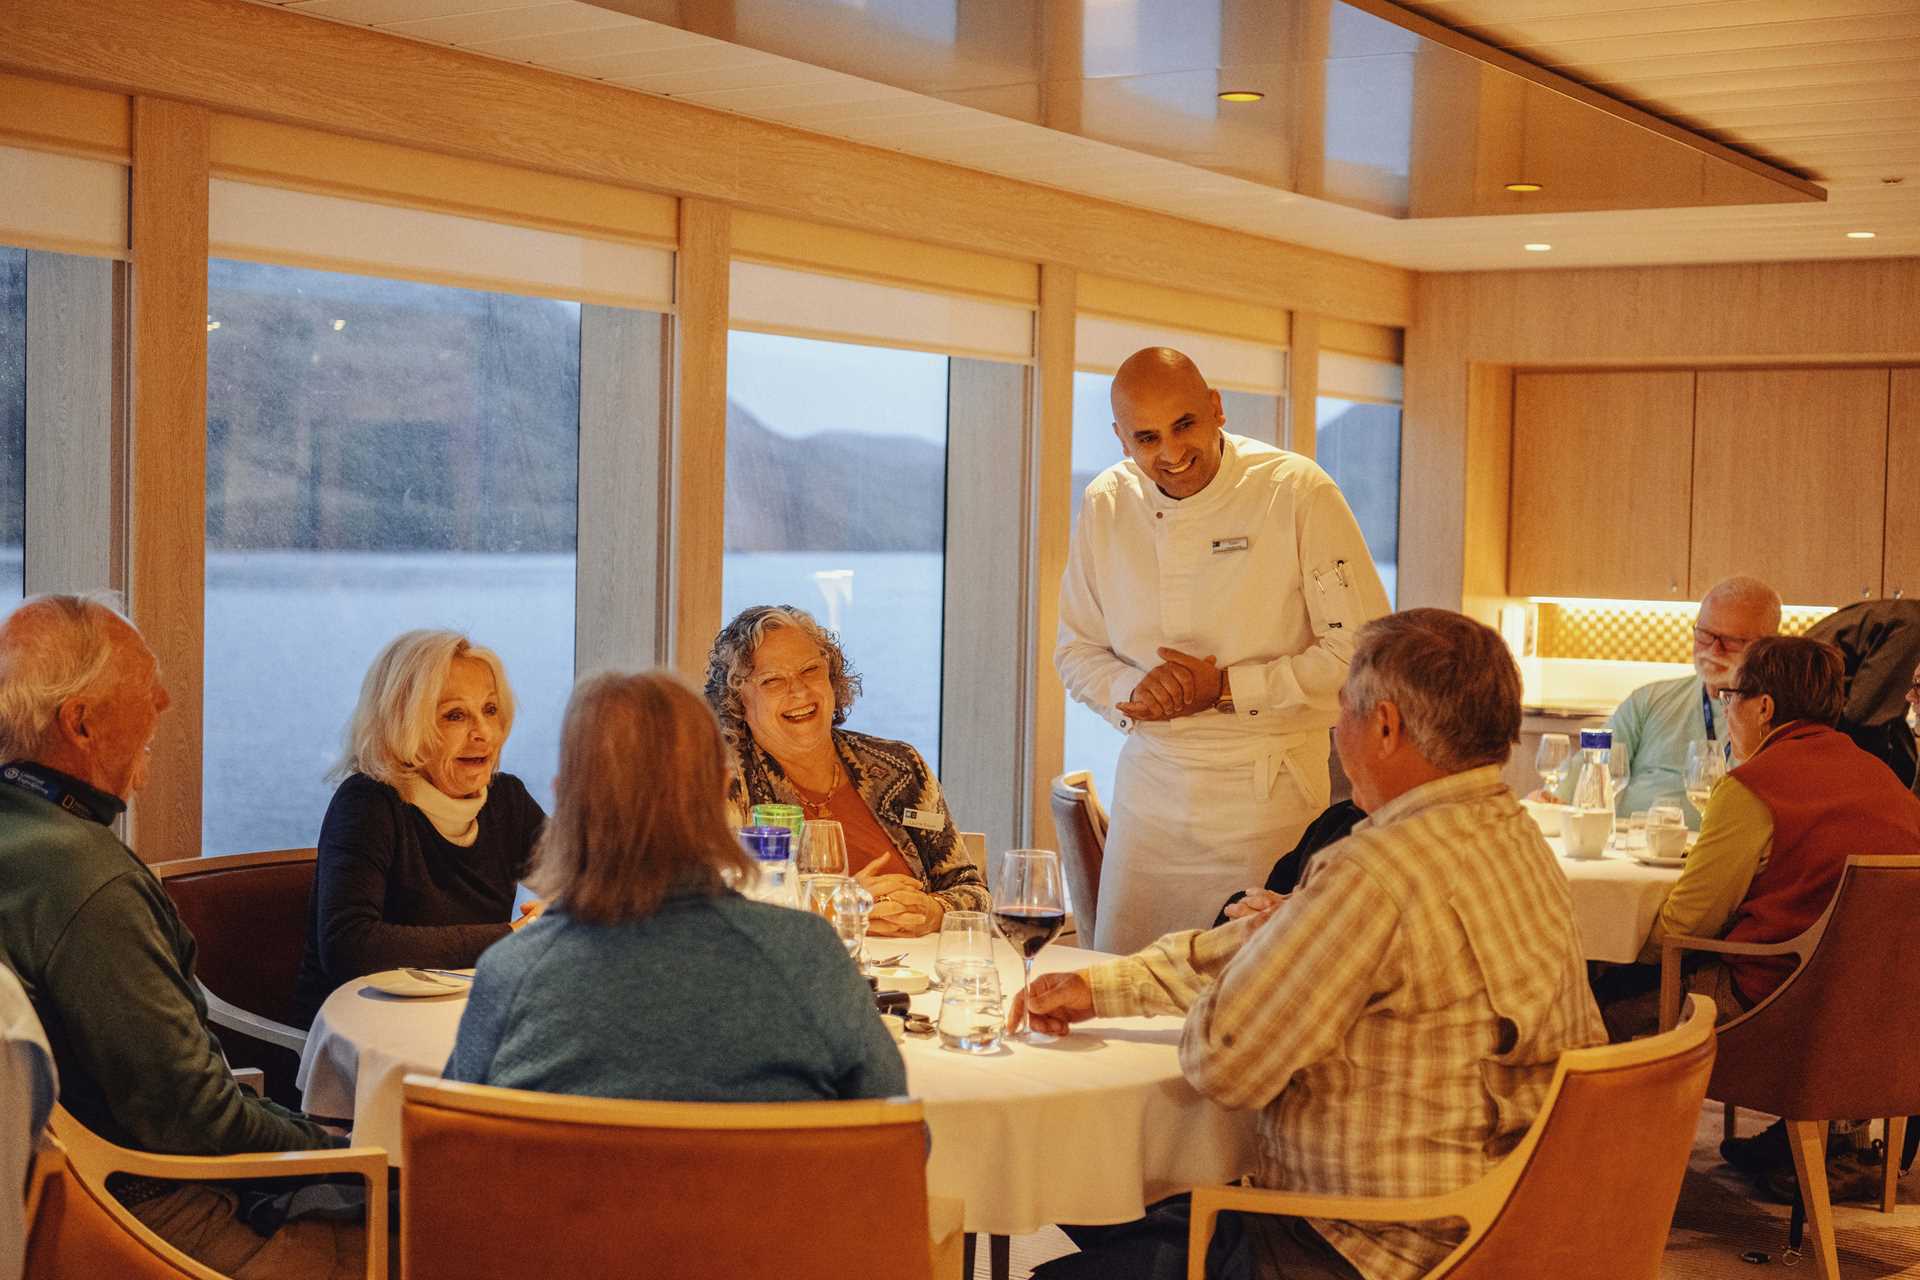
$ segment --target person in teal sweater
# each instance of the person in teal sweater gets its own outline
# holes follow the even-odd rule
[[[669,673],[606,673],[583,680],[572,695],[562,729],[555,807],[536,849],[528,883],[550,903],[543,917],[483,952],[445,1076],[458,1081],[557,1093],[672,1101],[792,1101],[890,1097],[906,1093],[905,1067],[862,979],[830,925],[807,912],[746,900],[728,882],[757,872],[725,821],[726,753],[714,715],[693,688]]]

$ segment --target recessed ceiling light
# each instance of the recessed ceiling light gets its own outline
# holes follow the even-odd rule
[[[1851,231],[1846,234],[1847,238],[1854,239],[1863,240],[1875,238],[1875,232],[1862,230],[1860,231]]]
[[[1541,184],[1527,181],[1516,181],[1505,184],[1505,191],[1516,193],[1528,193],[1537,192],[1542,189]]]
[[[1529,252],[1543,252],[1550,251],[1553,247],[1551,244],[1538,242],[1523,243],[1523,249]]]
[[[1252,90],[1230,90],[1218,93],[1218,98],[1223,101],[1237,103],[1244,103],[1260,101],[1265,97],[1264,92]]]
[[[347,322],[343,319],[335,319],[332,323],[332,327],[336,332],[344,330]]]

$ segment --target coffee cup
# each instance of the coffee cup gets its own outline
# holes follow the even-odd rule
[[[1579,809],[1570,807],[1561,814],[1561,834],[1567,856],[1578,859],[1593,859],[1602,857],[1613,829],[1614,813],[1606,809]]]
[[[1650,856],[1665,858],[1681,857],[1685,855],[1687,830],[1682,824],[1655,824],[1650,822],[1646,830],[1647,848]]]

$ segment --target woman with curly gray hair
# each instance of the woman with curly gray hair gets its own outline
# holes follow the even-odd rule
[[[877,900],[869,927],[879,936],[917,936],[938,930],[946,909],[990,910],[990,899],[982,875],[966,855],[937,783],[923,758],[911,745],[842,729],[862,685],[835,637],[802,609],[780,605],[756,605],[741,612],[716,636],[709,658],[705,696],[717,715],[734,760],[729,799],[739,820],[754,803],[798,804],[808,818],[841,822],[855,875]]]

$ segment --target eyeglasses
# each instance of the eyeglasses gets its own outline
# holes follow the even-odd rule
[[[1715,650],[1729,654],[1738,654],[1760,637],[1729,635],[1715,632],[1696,625],[1692,628],[1696,648]]]
[[[1715,696],[1724,707],[1730,707],[1734,699],[1760,696],[1761,690],[1746,688],[1727,688],[1717,692]]]
[[[760,694],[773,698],[784,697],[797,687],[809,687],[824,684],[829,670],[827,660],[823,657],[814,660],[791,672],[766,672],[750,677],[750,681]]]

